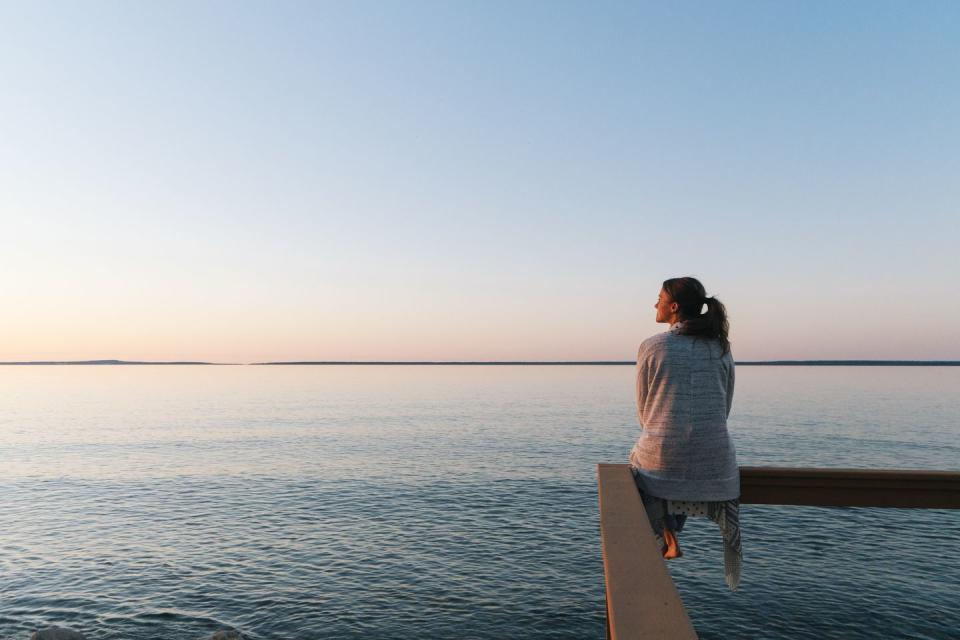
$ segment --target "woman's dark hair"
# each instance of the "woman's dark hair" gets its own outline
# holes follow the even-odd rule
[[[679,332],[686,335],[701,336],[718,340],[724,354],[730,351],[730,343],[728,338],[729,326],[725,306],[714,297],[707,297],[705,289],[697,279],[692,277],[671,278],[663,282],[663,289],[672,301],[678,303],[680,319],[684,322]],[[706,304],[706,311],[701,314],[701,309]]]

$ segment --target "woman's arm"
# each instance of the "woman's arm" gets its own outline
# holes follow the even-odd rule
[[[649,388],[649,358],[643,357],[642,350],[638,354],[636,380],[636,392],[637,414],[639,424],[643,429],[643,410],[646,401]]]
[[[735,379],[735,365],[731,354],[730,356],[728,374],[726,399],[727,407],[727,417],[729,417],[732,407],[734,393]]]

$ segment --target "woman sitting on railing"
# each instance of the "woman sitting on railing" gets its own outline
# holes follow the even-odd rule
[[[630,454],[630,463],[647,512],[666,559],[682,557],[677,536],[689,515],[706,516],[717,523],[723,535],[726,583],[734,590],[738,587],[741,570],[741,554],[739,524],[739,473],[734,447],[727,430],[727,419],[732,403],[734,384],[734,365],[728,337],[729,326],[724,305],[713,297],[707,297],[703,285],[694,277],[666,279],[658,296],[656,322],[671,324],[670,330],[647,339],[640,345],[637,363],[637,409],[642,431]]]

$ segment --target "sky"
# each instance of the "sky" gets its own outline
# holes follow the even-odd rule
[[[0,361],[98,359],[246,362],[289,360],[630,360],[641,340],[662,330],[652,309],[664,278],[696,276],[728,309],[736,359],[960,359],[960,4],[953,2],[309,2],[46,2],[0,2]]]

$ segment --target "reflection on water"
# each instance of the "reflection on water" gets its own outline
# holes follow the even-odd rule
[[[439,637],[602,638],[604,605],[594,477],[596,461],[623,461],[636,434],[631,367],[166,367],[0,367],[0,638],[25,637],[27,630],[52,622],[75,627],[97,638],[199,638],[219,627],[236,627],[254,638]],[[955,511],[743,507],[745,570],[742,590],[725,592],[719,537],[709,523],[692,521],[685,532],[686,557],[669,565],[702,638],[949,637],[960,625],[953,601],[960,585],[960,515]],[[960,368],[741,367],[731,427],[742,464],[957,469],[960,464]]]

